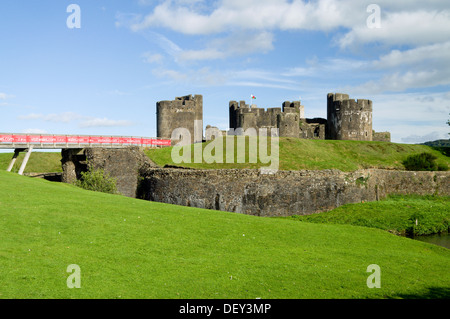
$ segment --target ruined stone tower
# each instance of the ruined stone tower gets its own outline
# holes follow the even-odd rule
[[[202,95],[187,95],[189,96],[177,97],[171,101],[160,101],[156,103],[157,115],[157,137],[171,139],[173,131],[178,128],[184,128],[188,130],[191,136],[191,143],[203,142],[203,99]]]
[[[358,99],[359,100],[350,99],[348,94],[336,93],[329,93],[327,96],[327,127],[326,138],[334,140],[349,140],[372,141],[372,100]]]

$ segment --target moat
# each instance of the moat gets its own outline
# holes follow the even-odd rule
[[[431,235],[419,236],[411,237],[412,239],[421,241],[437,245],[450,249],[450,233],[445,233],[441,234],[435,234]]]

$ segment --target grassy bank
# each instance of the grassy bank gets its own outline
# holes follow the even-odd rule
[[[449,166],[450,158],[429,146],[423,145],[402,144],[381,142],[347,141],[321,140],[313,140],[286,138],[279,138],[279,170],[309,170],[338,169],[344,171],[351,171],[366,168],[404,169],[402,162],[410,155],[425,152],[429,152],[437,156],[437,162]],[[146,154],[156,163],[161,166],[168,165],[175,165],[200,169],[259,168],[267,165],[260,162],[258,156],[258,163],[249,163],[249,147],[246,143],[245,163],[237,163],[237,142],[234,142],[234,163],[226,163],[226,145],[236,137],[227,137],[223,144],[223,163],[215,163],[209,164],[204,161],[200,163],[194,163],[194,146],[191,152],[191,163],[175,164],[172,159],[172,147],[168,148],[147,150]],[[203,151],[209,143],[202,143]]]
[[[344,205],[331,211],[317,214],[302,216],[292,216],[287,218],[293,220],[308,222],[330,224],[346,224],[376,228],[399,234],[403,234],[428,235],[448,231],[450,227],[450,197],[426,196],[419,196],[412,195],[408,196],[391,196],[387,199],[376,202],[372,202]]]
[[[33,152],[30,157],[25,170],[24,173],[37,173],[58,172],[62,172],[61,159],[61,152]],[[8,166],[12,159],[13,153],[0,153],[0,170],[6,170]],[[14,166],[11,172],[18,172],[26,152],[22,152],[18,157]]]
[[[377,229],[347,225],[321,224],[282,219],[267,218],[162,204],[128,198],[121,196],[86,191],[70,185],[38,180],[0,171],[0,298],[446,298],[450,297],[449,282],[450,251],[444,248],[393,235]],[[70,289],[65,285],[69,274],[66,270],[71,263],[81,267],[81,289]],[[375,263],[381,267],[381,289],[369,289],[366,284],[368,276],[367,267]]]

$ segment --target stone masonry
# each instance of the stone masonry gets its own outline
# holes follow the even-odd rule
[[[72,183],[81,178],[81,172],[87,171],[89,166],[94,169],[103,169],[105,173],[117,180],[117,189],[120,194],[130,197],[136,197],[136,193],[140,179],[140,170],[144,168],[157,167],[138,147],[123,148],[125,149],[97,148],[88,148],[76,150],[70,149],[62,150],[62,166],[63,168],[62,181],[68,183]]]
[[[334,140],[349,140],[372,141],[372,101],[363,99],[354,100],[349,98],[350,95],[338,93],[335,94],[329,93],[327,97],[327,131],[326,138]]]
[[[305,171],[279,171],[275,174],[262,174],[257,170],[243,169],[205,170],[183,169],[148,169],[142,172],[143,180],[137,197],[144,199],[171,204],[233,212],[261,216],[282,216],[310,214],[330,210],[345,204],[379,200],[390,194],[450,195],[450,172],[421,172],[372,169],[344,172],[337,170]]]
[[[157,115],[157,137],[162,138],[177,140],[177,138],[172,138],[173,131],[178,128],[184,128],[189,131],[191,138],[191,143],[203,142],[203,99],[202,95],[189,96],[178,97],[171,101],[160,101],[156,103]]]
[[[230,128],[235,130],[241,127],[244,131],[250,128],[254,128],[258,133],[261,128],[269,129],[274,128],[279,128],[279,136],[286,137],[316,139],[325,139],[325,126],[326,120],[317,118],[315,119],[306,119],[304,115],[304,107],[300,101],[291,102],[287,101],[283,102],[281,108],[268,108],[267,110],[259,108],[255,105],[249,105],[242,101],[238,102],[234,101],[230,101],[229,106],[229,124]]]

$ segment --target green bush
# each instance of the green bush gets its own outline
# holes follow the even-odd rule
[[[103,169],[99,169],[95,170],[90,167],[88,171],[81,173],[81,179],[76,181],[75,185],[84,189],[94,191],[115,194],[117,193],[117,185],[116,187],[117,182],[115,178],[109,176],[109,174],[106,174]]]
[[[441,165],[438,165],[436,162],[437,157],[431,153],[423,152],[425,153],[416,154],[408,156],[403,162],[404,167],[408,170],[415,171],[434,171],[445,168]]]

